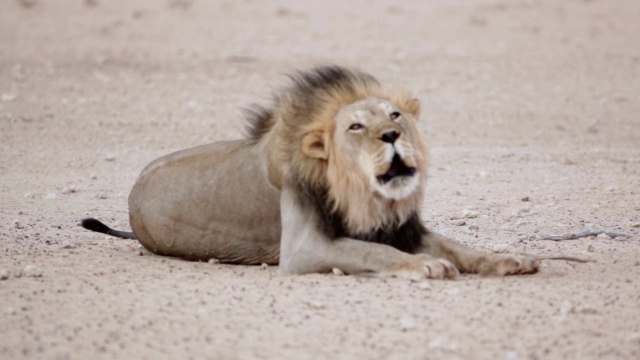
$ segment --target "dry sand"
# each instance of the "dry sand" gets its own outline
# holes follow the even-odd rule
[[[0,278],[0,286],[0,358],[5,359],[268,359],[639,359],[640,353],[640,4],[637,0],[457,1],[269,1],[140,1],[0,0]],[[91,215],[121,229],[128,229],[126,197],[140,170],[151,160],[180,148],[243,136],[242,106],[264,101],[290,70],[330,63],[360,67],[391,87],[411,89],[423,102],[422,128],[432,148],[430,178],[423,216],[430,227],[472,246],[486,250],[581,256],[596,262],[545,261],[538,275],[491,278],[465,275],[454,281],[409,282],[405,280],[326,275],[292,276],[279,273],[276,267],[248,267],[189,262],[149,254],[134,241],[118,240],[78,228],[78,219]],[[579,231],[592,228],[632,233],[628,238],[589,237],[561,242],[535,240],[538,235]],[[466,209],[479,213],[462,225],[454,219]]]

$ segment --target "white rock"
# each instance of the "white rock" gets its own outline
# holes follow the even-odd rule
[[[105,160],[108,161],[115,161],[116,159],[116,155],[112,153],[108,153],[105,157]]]
[[[562,304],[559,310],[559,313],[558,320],[562,321],[566,319],[566,318],[569,314],[574,312],[575,309],[573,304],[568,300],[565,300]]]
[[[405,315],[401,317],[400,322],[400,328],[404,331],[411,330],[415,328],[417,324],[416,320],[412,317],[408,315]]]
[[[418,288],[425,290],[429,290],[431,287],[430,283],[427,281],[423,281],[418,284]]]
[[[13,221],[13,224],[14,228],[19,229],[24,229],[24,226],[22,222],[20,222],[22,221],[17,219]]]
[[[466,224],[466,220],[462,219],[456,219],[451,221],[451,224],[455,226],[462,226]]]
[[[314,309],[323,309],[325,308],[325,304],[323,302],[316,300],[311,300],[307,302],[307,304],[308,306]]]
[[[451,287],[453,288],[448,288],[443,291],[446,295],[456,295],[460,293],[460,288],[456,287]]]
[[[497,244],[493,246],[492,250],[497,253],[508,253],[510,249],[510,246],[507,244]]]
[[[57,198],[57,194],[55,193],[49,193],[45,195],[44,199],[47,200],[52,200]]]
[[[30,264],[25,266],[22,270],[22,274],[25,276],[30,277],[41,277],[43,274],[43,270],[36,266],[37,265]]]
[[[450,341],[447,339],[443,337],[437,337],[428,342],[428,346],[429,348],[434,349],[441,349],[445,350],[454,351],[458,350],[460,347],[457,343]]]
[[[65,186],[62,191],[63,194],[67,194],[76,193],[78,190],[76,186],[74,185],[67,185],[69,186]]]
[[[508,360],[516,360],[519,358],[519,354],[517,351],[513,351],[513,350],[511,351],[507,351],[505,357]]]
[[[4,102],[10,102],[15,100],[18,96],[15,94],[4,93],[3,95],[2,93],[1,100]]]
[[[597,238],[605,240],[609,240],[612,239],[610,236],[604,233],[602,233],[597,235]]]
[[[220,262],[219,260],[214,258],[210,258],[208,261],[209,264],[219,264]]]
[[[340,270],[342,269],[336,268],[332,268],[332,274],[335,275],[339,276],[343,276],[345,275],[344,271]]]
[[[476,218],[480,215],[479,214],[477,211],[469,209],[463,209],[461,217],[464,219],[469,219]]]
[[[3,313],[9,315],[14,315],[18,312],[17,311],[14,307],[6,307],[3,309]]]
[[[266,263],[262,263],[260,266],[260,268],[263,270],[265,270],[270,266]]]
[[[0,280],[5,280],[9,278],[10,276],[10,271],[6,269],[0,269]]]
[[[640,332],[635,332],[637,333],[632,333],[627,336],[627,341],[640,345]]]

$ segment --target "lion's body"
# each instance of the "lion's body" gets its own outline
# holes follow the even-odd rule
[[[415,278],[434,278],[453,277],[460,271],[502,275],[537,271],[537,264],[532,258],[480,253],[427,230],[419,217],[426,174],[427,150],[417,126],[420,109],[419,102],[403,92],[391,93],[382,89],[377,81],[368,74],[336,67],[316,68],[293,78],[293,84],[276,95],[271,107],[253,107],[250,116],[250,137],[245,140],[215,143],[177,152],[154,161],[143,170],[129,197],[130,223],[136,237],[148,249],[157,254],[202,260],[214,258],[224,262],[244,264],[279,263],[282,271],[298,273],[321,272],[339,268],[349,273],[368,273]],[[111,229],[94,225],[91,229],[104,232]]]
[[[214,258],[227,262],[251,264],[271,263],[275,265],[278,261],[280,232],[279,191],[267,182],[265,154],[255,142],[247,140],[216,143],[177,152],[161,158],[148,165],[141,174],[129,197],[130,221],[132,228],[138,239],[146,248],[155,253],[199,260]]]

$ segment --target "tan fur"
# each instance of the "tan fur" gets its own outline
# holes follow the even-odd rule
[[[400,251],[388,245],[335,235],[329,226],[344,226],[346,233],[367,233],[403,224],[416,214],[422,203],[426,173],[427,149],[417,128],[420,102],[404,92],[387,92],[368,74],[336,67],[326,67],[293,76],[293,85],[276,94],[270,108],[254,107],[250,112],[250,139],[212,144],[178,152],[153,161],[141,174],[129,197],[131,227],[139,240],[150,251],[160,254],[202,260],[212,258],[239,264],[279,263],[282,271],[300,273],[327,271],[336,266],[349,273],[372,273],[382,276],[399,276],[411,278],[452,278],[460,271],[502,275],[537,271],[537,263],[528,258],[479,253],[425,229],[415,254]],[[393,168],[407,172],[386,177]],[[334,217],[342,221],[337,223],[326,222]],[[322,212],[325,199],[328,208]]]

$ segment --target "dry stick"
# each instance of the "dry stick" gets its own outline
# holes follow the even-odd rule
[[[561,260],[578,262],[583,263],[591,262],[595,262],[595,260],[594,259],[590,259],[571,256],[557,255],[559,256],[535,256],[534,258],[537,260]]]
[[[607,230],[588,230],[580,232],[574,233],[560,234],[541,236],[536,239],[541,240],[549,240],[556,241],[569,240],[576,239],[584,237],[595,236],[602,234],[604,234],[612,238],[621,237],[630,237],[633,235],[613,231]]]

